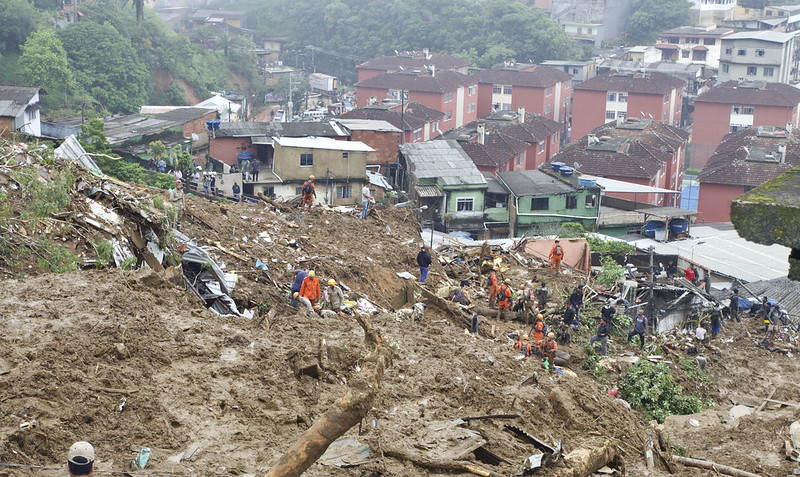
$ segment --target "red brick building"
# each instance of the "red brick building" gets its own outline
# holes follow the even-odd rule
[[[730,81],[718,85],[695,99],[694,119],[690,163],[693,168],[703,168],[709,158],[715,151],[725,136],[731,132],[753,126],[775,126],[784,128],[790,123],[794,128],[800,124],[800,90],[787,84],[779,83],[749,83]]]
[[[340,119],[354,119],[377,120],[385,121],[397,128],[403,130],[403,143],[421,142],[433,139],[441,135],[440,126],[444,113],[415,102],[383,101],[383,102],[352,110],[339,116]]]
[[[454,71],[444,71],[415,74],[407,72],[379,74],[356,84],[357,98],[357,106],[362,108],[370,104],[376,104],[385,99],[415,102],[444,113],[440,126],[441,131],[446,131],[477,119],[477,81],[472,77]]]
[[[379,173],[386,174],[388,165],[397,162],[398,153],[402,131],[385,120],[365,119],[352,119],[340,118],[336,121],[349,131],[351,140],[362,142],[375,150],[375,156],[368,156],[367,165],[377,165]]]
[[[800,164],[800,139],[787,129],[769,126],[761,126],[737,131],[726,135],[706,164],[698,178],[699,182],[698,219],[707,222],[730,222],[730,205],[735,198],[750,190]]]
[[[603,125],[598,127],[557,154],[553,156],[546,166],[550,166],[551,162],[561,162],[570,167],[576,167],[581,173],[670,190],[680,190],[683,178],[683,167],[689,134],[681,129],[661,122],[648,119],[628,118],[627,120]],[[672,194],[665,202],[663,194],[648,193],[635,196],[633,200],[658,206],[680,206],[680,194]],[[628,194],[620,195],[609,193],[608,195],[630,200],[632,199]]]
[[[572,75],[548,66],[524,65],[524,69],[513,67],[485,70],[473,75],[478,81],[478,116],[482,117],[500,110],[516,110],[521,107],[528,111],[563,124],[568,123],[572,93]]]
[[[645,74],[621,74],[597,76],[575,86],[573,96],[573,104],[571,137],[574,142],[599,126],[619,119],[634,118],[652,119],[676,126],[681,125],[681,117],[684,81],[662,73],[653,72]]]
[[[382,56],[357,65],[359,83],[375,76],[384,73],[403,71],[420,73],[429,68],[434,68],[436,72],[449,71],[457,72],[466,75],[468,74],[468,63],[461,59],[445,54],[424,51],[409,51],[399,52],[392,56]]]
[[[516,111],[499,111],[444,134],[443,139],[455,139],[480,170],[494,174],[504,171],[527,170],[536,169],[543,164],[553,155],[559,152],[559,141],[562,125],[541,115],[526,113],[523,107]]]

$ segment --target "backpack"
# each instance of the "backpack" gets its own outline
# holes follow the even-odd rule
[[[561,247],[560,244],[556,244],[555,247],[554,257],[561,257],[563,256],[563,252]]]
[[[303,194],[308,194],[312,193],[312,185],[310,181],[306,181],[303,186],[302,190]]]
[[[491,276],[490,274],[487,278],[486,283],[486,288],[491,287]]]

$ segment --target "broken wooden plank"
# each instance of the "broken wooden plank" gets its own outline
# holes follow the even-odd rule
[[[690,467],[712,470],[713,472],[729,475],[735,477],[760,477],[759,475],[731,467],[714,463],[714,462],[671,455],[670,459],[675,462]]]

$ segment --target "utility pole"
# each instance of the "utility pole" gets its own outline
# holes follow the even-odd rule
[[[649,306],[651,310],[651,316],[653,317],[654,325],[656,325],[656,318],[655,307],[653,302],[654,294],[654,246],[650,245],[648,249],[649,259],[649,287],[648,300]]]

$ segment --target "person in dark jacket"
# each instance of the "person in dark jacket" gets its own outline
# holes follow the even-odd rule
[[[730,297],[730,303],[729,307],[730,311],[730,316],[732,320],[740,321],[739,314],[739,301],[738,288],[733,287]]]
[[[609,327],[610,328],[612,324],[613,318],[616,313],[616,308],[613,306],[611,298],[606,303],[601,309],[601,318],[604,319]]]
[[[537,292],[538,307],[540,311],[544,312],[546,307],[549,294],[549,291],[546,286],[546,282],[542,282],[541,287]]]
[[[598,327],[597,334],[590,338],[590,345],[597,341],[601,342],[601,355],[606,357],[607,349],[607,343],[610,330],[609,329],[609,324],[605,318],[601,318],[600,324]]]
[[[577,321],[580,317],[580,310],[583,304],[583,285],[579,284],[572,292],[569,298],[569,304],[573,307],[575,315]]]
[[[299,269],[293,271],[295,277],[292,283],[291,288],[292,297],[291,304],[293,306],[297,306],[297,302],[294,297],[295,292],[300,292],[304,280],[308,275],[306,270]]]
[[[425,245],[422,245],[416,259],[420,269],[420,283],[425,283],[432,260],[430,253],[426,249]]]
[[[234,185],[232,186],[233,198],[236,202],[240,201],[240,198],[241,188],[236,181],[235,183],[234,181]]]

